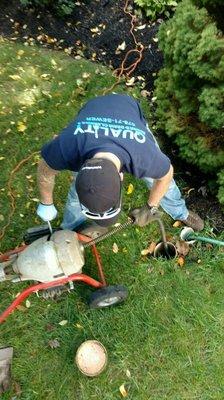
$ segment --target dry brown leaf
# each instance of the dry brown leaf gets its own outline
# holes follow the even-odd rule
[[[173,225],[173,227],[175,227],[176,228],[181,226],[182,224],[182,222],[180,221],[175,221]]]
[[[26,307],[22,305],[19,305],[15,308],[18,310],[22,312],[26,312],[27,310],[27,308]]]
[[[51,339],[53,340],[49,340],[48,342],[49,348],[50,346],[53,350],[54,349],[58,347],[60,347],[60,344],[58,340],[56,339]]]
[[[128,393],[125,387],[125,384],[122,384],[119,388],[119,390],[121,394],[123,397],[127,397]]]
[[[141,251],[141,255],[144,256],[148,254],[149,254],[149,249],[147,248],[148,249],[144,249]]]
[[[185,265],[185,260],[183,256],[182,256],[178,257],[178,258],[177,262],[180,267],[183,267],[184,263]]]
[[[189,243],[185,242],[187,241],[182,240],[178,240],[176,243],[176,249],[179,255],[185,256],[189,253],[190,249]]]
[[[22,390],[20,384],[18,382],[14,381],[13,384],[13,388],[15,395],[16,393],[16,397],[14,397],[14,399],[16,399],[21,396],[22,392]],[[13,396],[12,398],[13,400]]]
[[[153,241],[152,241],[149,246],[148,249],[149,249],[149,253],[152,254],[153,254],[156,246],[156,243]]]

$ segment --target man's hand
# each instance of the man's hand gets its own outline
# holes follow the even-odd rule
[[[147,204],[141,207],[142,208],[137,208],[131,211],[130,216],[134,221],[134,224],[139,226],[141,227],[145,226],[153,221],[157,220],[161,218],[161,214],[158,210],[157,207],[150,207],[148,203]]]
[[[13,349],[12,347],[9,347],[5,348],[1,348],[0,351],[0,395],[2,394],[10,388],[11,378],[11,371],[10,371],[13,353]]]
[[[55,219],[57,215],[57,210],[54,205],[55,204],[44,204],[40,203],[38,206],[37,210],[37,214],[43,221],[48,222],[46,221],[51,221]]]

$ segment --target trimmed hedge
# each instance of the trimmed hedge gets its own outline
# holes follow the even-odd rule
[[[184,0],[178,6],[174,16],[161,26],[159,33],[159,43],[164,55],[164,67],[159,73],[156,83],[155,95],[157,99],[157,105],[158,127],[164,129],[169,137],[170,135],[179,147],[181,157],[191,163],[199,167],[201,171],[212,174],[220,186],[218,193],[219,201],[224,204],[224,180],[223,176],[224,166],[224,35],[217,27],[213,19],[205,8],[199,8],[190,0]]]

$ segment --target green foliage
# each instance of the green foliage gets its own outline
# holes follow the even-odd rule
[[[156,85],[158,127],[165,129],[166,133],[171,136],[179,147],[181,157],[196,165],[203,171],[216,175],[224,166],[224,37],[212,19],[205,8],[198,9],[190,0],[184,0],[177,8],[174,17],[162,25],[159,32],[160,47],[164,54],[165,66],[159,73]],[[220,202],[224,203],[224,196],[219,195]],[[224,185],[223,179],[219,178],[219,184]]]
[[[222,169],[218,174],[218,183],[219,185],[218,198],[221,204],[224,204],[224,169]]]
[[[42,8],[46,6],[52,7],[57,13],[59,15],[63,16],[71,14],[75,6],[75,2],[72,0],[55,0],[57,1],[49,0],[20,0],[20,3],[24,6],[32,6],[38,8]]]
[[[159,15],[164,13],[166,16],[170,16],[170,11],[174,9],[177,5],[177,1],[173,0],[134,0],[135,5],[136,4],[143,9],[147,16],[151,18],[152,20],[159,16]]]
[[[223,0],[193,0],[194,4],[195,4],[200,7],[205,6],[220,6],[218,5],[222,6],[223,4]]]

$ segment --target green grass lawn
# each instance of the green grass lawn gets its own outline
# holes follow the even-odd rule
[[[33,295],[29,297],[30,307],[15,311],[0,328],[0,346],[9,345],[14,347],[12,390],[1,397],[5,400],[91,400],[118,400],[123,398],[119,389],[124,383],[128,399],[137,400],[224,400],[224,350],[223,346],[224,317],[223,298],[224,276],[224,253],[221,248],[197,244],[190,251],[182,268],[175,259],[169,260],[149,258],[141,255],[141,250],[147,247],[149,243],[160,239],[159,227],[153,224],[143,229],[132,227],[106,240],[97,246],[101,254],[108,284],[125,284],[129,291],[129,297],[123,305],[102,310],[89,310],[87,301],[92,289],[83,285],[75,285],[75,290],[55,301],[48,301]],[[95,63],[73,59],[62,53],[18,45],[2,40],[0,44],[1,72],[0,76],[1,136],[0,161],[1,170],[0,187],[0,229],[5,225],[10,209],[7,185],[10,172],[20,160],[35,151],[62,129],[90,97],[100,94],[114,82],[111,71]],[[21,244],[25,230],[42,222],[34,215],[38,197],[36,182],[36,166],[39,156],[35,156],[18,171],[13,179],[13,189],[16,197],[16,210],[1,244],[2,252]],[[86,339],[95,339],[101,341],[108,351],[108,367],[98,378],[87,378],[79,372],[74,362],[75,353],[79,345]],[[126,175],[123,188],[124,208],[120,222],[124,222],[130,209],[143,203],[148,195],[144,184]],[[59,217],[56,224],[60,223],[70,179],[70,173],[61,173],[57,179],[55,194],[55,202],[59,210]],[[18,292],[27,287],[29,283],[17,284],[1,283],[0,288],[0,306],[2,311],[8,306]],[[86,251],[84,272],[96,278],[95,262],[89,249]],[[180,228],[174,228],[169,217],[163,217],[170,240],[174,242],[178,239]],[[121,84],[116,88],[117,92],[128,92],[140,98],[138,89],[132,90]],[[53,349],[49,346],[49,340],[57,339],[61,347]],[[150,113],[143,98],[142,105],[149,119]],[[135,190],[129,195],[126,190],[131,182]],[[114,253],[112,249],[115,242],[118,246],[118,252]],[[58,324],[66,319],[66,326]],[[210,227],[206,226],[205,233],[209,233]]]

